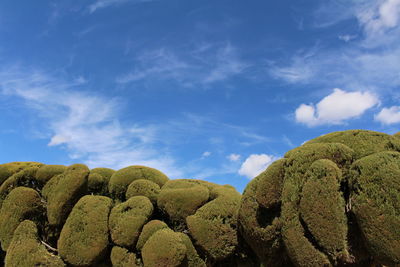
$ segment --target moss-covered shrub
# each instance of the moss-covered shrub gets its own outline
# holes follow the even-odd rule
[[[186,217],[195,213],[197,209],[203,205],[208,202],[210,195],[208,188],[198,183],[193,180],[186,179],[169,180],[162,188],[159,194],[157,202],[159,208],[168,215],[170,220],[176,223],[185,222]]]
[[[32,167],[39,167],[43,165],[42,163],[34,162],[9,162],[11,163],[0,164],[0,185],[11,176],[27,168]]]
[[[81,198],[75,205],[62,229],[58,243],[59,254],[64,260],[73,265],[82,266],[92,265],[102,260],[106,255],[108,249],[109,243],[108,216],[112,205],[112,201],[109,197],[88,195]]]
[[[118,198],[122,200],[124,199],[126,191],[129,185],[134,181],[140,179],[144,179],[149,180],[157,184],[161,187],[168,181],[168,177],[161,172],[155,169],[149,167],[141,166],[130,166],[117,171],[111,176],[108,187],[109,188],[109,192],[114,198]]]
[[[285,154],[285,158],[273,164],[264,172],[248,184],[243,194],[239,211],[239,231],[263,263],[268,266],[274,266],[274,262],[279,266],[293,264],[297,266],[368,266],[374,264],[396,265],[400,256],[398,229],[399,223],[397,215],[400,210],[398,198],[400,194],[398,168],[400,161],[396,155],[400,154],[400,140],[396,137],[371,131],[353,130],[328,134],[309,141],[302,146],[294,149]],[[273,260],[278,254],[285,262]]]
[[[47,215],[50,226],[51,225],[59,226],[66,220],[69,213],[72,209],[74,205],[87,191],[87,177],[89,173],[89,169],[84,164],[75,164],[68,167],[62,174],[53,176],[43,189],[47,198]]]
[[[141,266],[136,262],[138,261],[135,254],[134,253],[130,253],[127,249],[121,247],[115,246],[114,246],[111,251],[111,256],[110,256],[112,264],[113,267],[137,267]]]
[[[66,166],[60,165],[43,165],[37,170],[36,175],[36,179],[39,183],[39,184],[43,186],[44,185],[53,177],[64,172],[67,168]]]
[[[6,198],[1,208],[0,213],[0,236],[1,246],[4,251],[6,251],[11,241],[14,232],[20,223],[26,219],[30,219],[32,220],[38,218],[43,209],[39,193],[31,188],[21,187],[17,187],[10,192]]]
[[[101,195],[107,195],[108,193],[108,184],[111,177],[115,171],[111,169],[107,168],[95,168],[90,171],[90,173],[88,177],[88,192],[91,193]]]
[[[184,262],[186,258],[187,249],[185,244],[181,239],[179,234],[168,228],[166,228],[158,231],[153,234],[144,245],[142,251],[142,257],[144,266],[149,267],[156,267],[163,266],[174,267],[183,266]]]
[[[140,234],[138,241],[136,245],[136,249],[140,251],[141,249],[142,251],[143,246],[152,235],[159,230],[166,228],[168,228],[168,225],[165,223],[159,220],[154,220],[150,221],[144,225]]]
[[[46,248],[40,241],[38,235],[38,231],[36,226],[34,222],[26,220],[19,224],[14,233],[14,235],[7,251],[5,262],[5,266],[10,267],[27,267],[32,266],[55,267],[61,267],[66,266],[60,257],[48,252]]]
[[[157,204],[157,199],[159,194],[161,190],[159,185],[149,180],[141,179],[140,179],[133,181],[128,187],[126,193],[126,199],[129,199],[130,197],[137,196],[144,196],[150,199],[150,200],[153,204]]]
[[[141,196],[135,196],[130,198],[126,201],[122,203],[115,206],[111,211],[109,218],[109,226],[112,240],[116,245],[128,248],[131,248],[135,246],[138,239],[143,226],[149,219],[153,212],[153,205],[147,197]]]

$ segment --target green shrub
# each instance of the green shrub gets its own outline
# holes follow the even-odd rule
[[[39,189],[39,188],[36,181],[35,175],[39,167],[35,166],[31,166],[33,167],[27,167],[22,170],[15,173],[2,183],[0,187],[0,208],[1,206],[3,201],[6,197],[10,191],[17,187],[21,186]]]
[[[95,168],[90,171],[90,173],[88,177],[88,192],[90,193],[102,195],[108,195],[108,184],[110,179],[112,175],[115,171],[111,169],[107,168]]]
[[[34,162],[9,162],[11,163],[0,164],[0,185],[8,178],[14,174],[18,173],[20,171],[30,167],[39,167],[43,165],[42,163]]]
[[[241,195],[236,190],[221,186],[215,185],[214,193],[217,197],[197,210],[195,214],[187,217],[186,221],[191,237],[194,239],[195,245],[201,247],[212,261],[219,261],[231,256],[236,249],[238,244],[237,231],[237,216]]]
[[[65,221],[69,213],[72,209],[74,205],[79,199],[82,196],[87,192],[87,177],[89,173],[89,169],[84,164],[75,164],[70,166],[61,174],[53,177],[46,185],[43,189],[44,195],[47,199],[47,216],[50,225],[59,226]]]
[[[400,160],[400,153],[396,152],[381,152],[370,155],[354,162],[352,169],[354,175],[351,180],[351,187],[354,189],[351,197],[354,211],[363,236],[365,239],[370,253],[384,265],[393,266],[400,265]]]
[[[142,250],[143,246],[152,235],[159,230],[166,228],[168,228],[168,225],[165,223],[159,220],[152,220],[150,221],[144,225],[140,234],[138,241],[136,245],[136,248],[138,251]]]
[[[161,190],[159,185],[149,180],[141,179],[140,179],[133,181],[128,187],[128,188],[126,192],[126,199],[129,199],[130,197],[137,196],[145,196],[150,199],[150,200],[154,205],[157,204],[157,199],[159,194]]]
[[[138,239],[143,226],[149,219],[153,212],[153,205],[147,197],[141,196],[135,196],[130,198],[126,201],[122,203],[115,206],[111,211],[109,218],[109,226],[112,240],[116,245],[128,248],[134,247]]]
[[[126,191],[129,185],[134,181],[140,179],[144,179],[149,180],[157,184],[161,187],[168,181],[168,177],[161,172],[155,169],[149,167],[141,166],[130,166],[125,168],[124,168],[117,171],[111,176],[108,187],[109,188],[109,192],[114,198],[118,198],[122,200],[124,199]]]
[[[33,219],[38,217],[42,211],[42,207],[41,200],[40,196],[38,192],[30,188],[22,187],[17,187],[10,192],[6,198],[1,208],[0,213],[0,238],[2,249],[6,251],[10,243],[13,236],[14,231],[23,220],[28,219]]]
[[[111,251],[111,258],[112,266],[115,267],[138,267],[141,265],[137,264],[137,259],[135,254],[134,253],[130,253],[127,249],[116,246],[114,246]]]
[[[153,234],[144,245],[141,253],[144,265],[144,266],[149,267],[158,267],[162,266],[169,267],[174,267],[183,266],[186,256],[187,251],[185,243],[181,239],[179,234],[175,232],[168,228],[166,228],[158,231]]]
[[[108,216],[112,206],[112,199],[102,196],[96,196],[86,195],[77,202],[67,219],[63,227],[57,244],[58,246],[60,256],[70,264],[80,266],[93,265],[100,261],[105,257],[109,244]]]
[[[33,266],[52,267],[59,267],[65,266],[64,262],[59,257],[48,252],[45,246],[39,241],[38,236],[38,231],[36,226],[34,222],[26,220],[19,224],[15,231],[11,242],[8,248],[5,260],[5,266],[10,267],[29,267]]]
[[[46,184],[53,176],[63,173],[67,168],[66,166],[60,165],[44,165],[40,167],[36,173],[36,179],[42,186]]]
[[[179,236],[182,241],[186,247],[186,251],[187,267],[206,267],[206,266],[205,262],[201,259],[192,243],[192,242],[188,235],[187,235],[183,233],[178,233]]]
[[[158,206],[164,213],[168,214],[170,220],[174,222],[180,222],[184,223],[187,216],[194,214],[198,208],[208,202],[210,194],[208,188],[195,182],[189,179],[178,179],[174,180],[170,180],[162,187],[158,197],[157,204]]]
[[[281,236],[282,221],[280,217],[281,203],[281,194],[283,186],[284,176],[284,165],[287,159],[282,159],[273,163],[263,172],[252,180],[246,187],[243,193],[239,209],[238,218],[238,229],[241,235],[256,254],[262,263],[266,266],[289,266],[290,262],[287,258]]]

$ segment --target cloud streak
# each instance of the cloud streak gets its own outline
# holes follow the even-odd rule
[[[141,3],[154,1],[156,0],[97,0],[96,2],[88,6],[88,9],[90,13],[93,13],[98,10],[101,9],[113,6],[119,6],[124,4],[133,3],[137,3],[135,4]]]

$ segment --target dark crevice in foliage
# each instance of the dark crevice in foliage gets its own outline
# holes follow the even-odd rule
[[[282,204],[278,203],[273,206],[269,208],[267,208],[260,206],[258,208],[256,217],[258,222],[259,226],[264,228],[272,224],[273,220],[278,217],[280,217],[281,211],[281,205]]]
[[[1,249],[0,250],[0,267],[3,267],[4,266],[6,253]]]
[[[314,247],[315,248],[321,252],[323,251],[323,248],[318,244],[317,240],[315,240],[314,236],[313,236],[304,220],[299,215],[299,220],[304,230],[304,235],[307,239]]]

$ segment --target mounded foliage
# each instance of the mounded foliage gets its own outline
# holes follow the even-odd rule
[[[43,165],[37,170],[36,175],[36,179],[39,183],[39,184],[43,186],[44,185],[53,177],[62,173],[67,169],[67,167],[62,165]]]
[[[136,244],[143,226],[149,219],[153,212],[153,205],[147,197],[141,196],[135,196],[130,198],[126,201],[115,206],[111,211],[109,218],[109,226],[112,240],[116,245],[128,248],[133,248]]]
[[[92,265],[102,260],[106,255],[109,243],[108,216],[112,206],[112,200],[107,197],[86,195],[77,202],[63,227],[57,244],[60,256],[67,262],[75,266],[85,266]]]
[[[168,181],[168,177],[161,172],[153,168],[142,166],[130,166],[117,171],[111,176],[108,187],[109,191],[112,197],[117,198],[123,200],[125,196],[126,191],[129,185],[134,181],[140,179],[144,179],[149,180],[157,184],[161,187]]]
[[[90,173],[88,177],[88,192],[91,193],[101,195],[107,195],[108,193],[108,187],[109,181],[111,177],[115,172],[114,170],[107,168],[95,168],[91,170],[90,169]]]
[[[126,193],[126,199],[129,199],[130,197],[137,196],[144,196],[150,199],[150,200],[153,204],[157,204],[157,202],[158,196],[161,190],[159,185],[149,180],[141,179],[140,179],[133,181],[128,187]]]
[[[45,186],[43,190],[47,199],[47,216],[50,225],[59,226],[66,220],[75,203],[87,192],[87,177],[89,173],[89,170],[86,165],[80,164],[75,164],[68,167],[62,174],[54,176]]]
[[[137,259],[135,254],[134,253],[130,253],[127,249],[121,247],[115,246],[114,246],[111,251],[111,256],[110,254],[111,262],[113,267],[137,267],[141,266],[137,263]]]
[[[29,220],[25,220],[19,224],[14,233],[13,237],[6,254],[5,262],[5,266],[10,267],[25,267],[31,266],[54,267],[61,267],[66,266],[59,256],[57,256],[48,252],[46,248],[40,241],[38,235],[38,230],[35,223]]]
[[[143,247],[143,246],[152,235],[159,230],[166,228],[168,228],[168,225],[165,223],[159,220],[152,220],[150,221],[144,225],[140,234],[136,247],[137,250],[141,250]]]
[[[0,164],[0,185],[11,176],[27,168],[32,167],[39,167],[43,165],[42,163],[34,162],[9,162],[11,163]]]
[[[26,219],[37,220],[43,210],[40,196],[38,192],[33,189],[25,187],[17,187],[10,192],[7,196],[1,208],[0,213],[0,236],[1,246],[4,251],[6,251],[13,237],[14,232],[20,223]]]

